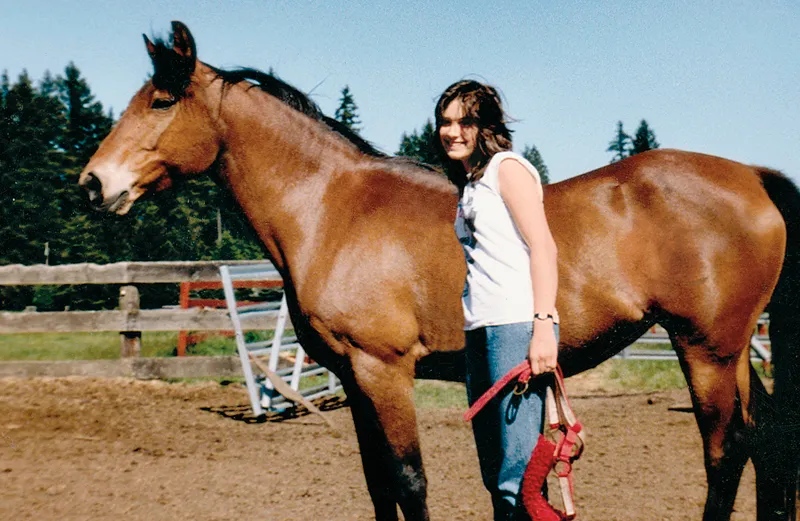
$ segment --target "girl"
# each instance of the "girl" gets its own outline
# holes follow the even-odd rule
[[[558,321],[555,305],[557,286],[556,248],[544,212],[542,189],[537,171],[527,160],[511,151],[511,138],[501,101],[494,87],[468,80],[458,82],[446,89],[436,105],[435,119],[441,154],[447,175],[459,188],[461,195],[455,227],[466,256],[468,272],[463,298],[465,316],[468,400],[471,404],[512,368],[527,357],[535,375],[554,371],[557,361]],[[484,484],[491,494],[495,520],[527,519],[519,494],[522,477],[543,424],[543,389],[533,378],[529,391],[521,395],[511,393],[491,401],[473,420],[473,427]]]

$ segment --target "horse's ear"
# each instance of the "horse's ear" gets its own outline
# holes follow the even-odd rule
[[[147,51],[152,61],[155,61],[156,57],[156,48],[152,41],[144,34],[142,34],[146,47]]]
[[[193,37],[185,25],[177,21],[172,23],[172,48],[167,47],[162,40],[156,40],[155,44],[146,36],[144,36],[145,44],[152,61],[154,69],[152,80],[154,86],[158,89],[170,91],[176,98],[182,96],[191,83],[191,78],[197,66],[196,48]]]
[[[194,40],[188,28],[182,22],[176,21],[172,21],[173,39],[173,50],[186,61],[195,61],[197,57],[196,54],[196,48]]]

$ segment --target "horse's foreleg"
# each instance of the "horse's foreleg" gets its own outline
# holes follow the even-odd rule
[[[379,521],[394,521],[398,520],[397,511],[397,502],[392,490],[391,475],[388,467],[382,459],[386,453],[385,441],[381,440],[380,426],[375,421],[376,417],[374,408],[370,402],[362,395],[359,389],[347,392],[358,440],[367,487],[375,510],[375,519]]]
[[[710,356],[705,347],[694,346],[683,350],[681,363],[689,384],[696,418],[703,440],[708,489],[703,521],[728,521],[731,515],[742,472],[748,459],[746,428],[738,392],[737,373],[743,369],[738,367],[742,360],[750,366],[745,356],[722,359]],[[745,375],[750,375],[745,367]]]
[[[348,393],[362,455],[362,461],[369,491],[373,501],[378,521],[394,521],[398,519],[396,505],[400,506],[406,521],[425,521],[429,519],[426,503],[427,484],[422,464],[413,399],[413,362],[409,365],[404,363],[391,364],[358,350],[351,358],[354,386]]]

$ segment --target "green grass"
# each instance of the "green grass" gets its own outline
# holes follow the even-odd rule
[[[237,350],[235,341],[233,337],[220,335],[211,335],[196,344],[187,347],[187,354],[199,356],[231,356],[236,355]],[[248,342],[265,341],[273,339],[274,331],[245,332],[245,339]],[[293,334],[293,330],[287,330],[285,335],[289,336]]]
[[[674,360],[631,360],[611,359],[600,365],[608,365],[606,378],[611,386],[622,391],[656,391],[688,388],[678,362]],[[637,350],[671,349],[670,345],[654,344],[636,345]],[[759,377],[770,379],[772,374],[766,374],[762,363],[753,362],[753,366]]]
[[[682,389],[687,387],[683,374],[677,361],[665,360],[623,360],[615,359],[604,362],[610,366],[607,378],[611,386],[628,391],[656,391],[676,389]]]
[[[120,346],[120,334],[111,332],[100,332],[98,333],[45,333],[10,335],[0,335],[0,361],[23,360],[86,360],[119,358]],[[142,339],[142,356],[147,357],[169,356],[174,353],[177,340],[177,332],[144,332]]]
[[[428,380],[419,380],[415,382],[415,403],[418,408],[429,409],[458,408],[466,410],[467,406],[467,401],[466,392],[464,384],[458,383]]]
[[[0,361],[65,360],[81,360],[114,359],[119,358],[120,344],[120,334],[112,332],[99,332],[95,333],[40,333],[32,334],[0,335]],[[142,337],[142,357],[158,357],[175,356],[177,351],[177,332],[143,332]],[[196,344],[188,346],[186,354],[200,356],[232,356],[236,354],[236,346],[233,338],[219,335],[212,335]],[[272,339],[272,331],[261,333],[248,333],[248,341],[267,340]]]

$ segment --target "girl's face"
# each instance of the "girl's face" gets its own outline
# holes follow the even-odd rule
[[[439,131],[439,136],[443,149],[451,160],[460,161],[464,164],[466,170],[470,171],[470,160],[476,148],[478,129],[476,122],[465,115],[465,110],[461,100],[456,99],[448,104],[441,116],[441,125]]]

